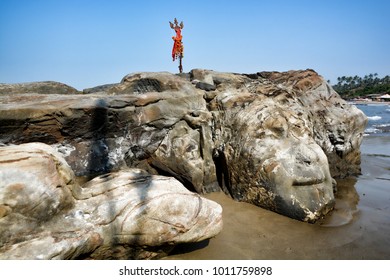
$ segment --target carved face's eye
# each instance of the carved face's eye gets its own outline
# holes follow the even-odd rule
[[[186,152],[189,153],[196,149],[196,147],[195,146],[191,144],[192,145],[188,145],[186,148]]]
[[[277,115],[278,116],[273,116],[266,119],[263,123],[263,127],[265,131],[266,134],[271,135],[272,135],[279,138],[283,138],[287,136],[288,126],[287,121],[283,116]]]

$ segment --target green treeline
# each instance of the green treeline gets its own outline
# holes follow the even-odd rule
[[[367,96],[373,94],[383,94],[390,93],[390,76],[388,75],[382,78],[378,78],[378,73],[366,75],[363,78],[358,76],[343,76],[337,78],[337,84],[333,85],[332,86],[335,91],[339,93],[341,97],[346,98],[362,97]]]

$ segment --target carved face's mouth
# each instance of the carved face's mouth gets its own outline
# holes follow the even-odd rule
[[[320,184],[324,182],[326,180],[323,178],[317,178],[297,177],[299,178],[294,178],[292,184],[294,186],[308,186]]]

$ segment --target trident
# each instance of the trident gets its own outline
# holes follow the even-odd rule
[[[173,62],[174,60],[179,58],[179,65],[178,67],[181,74],[183,70],[182,64],[182,61],[184,48],[182,43],[182,39],[181,30],[182,30],[184,26],[183,22],[181,22],[179,26],[177,19],[175,18],[173,23],[169,21],[171,29],[172,27],[177,35],[171,38],[174,40],[174,44],[172,50],[172,54]]]

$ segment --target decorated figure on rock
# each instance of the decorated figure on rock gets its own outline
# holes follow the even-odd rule
[[[183,22],[181,22],[179,26],[177,19],[175,17],[174,22],[175,23],[170,22],[170,27],[175,30],[176,36],[172,37],[173,41],[174,39],[174,44],[172,50],[172,57],[174,62],[177,59],[179,59],[179,65],[178,67],[181,74],[183,70],[182,64],[182,61],[184,49],[182,42],[182,38],[181,31],[182,30],[184,26]]]

